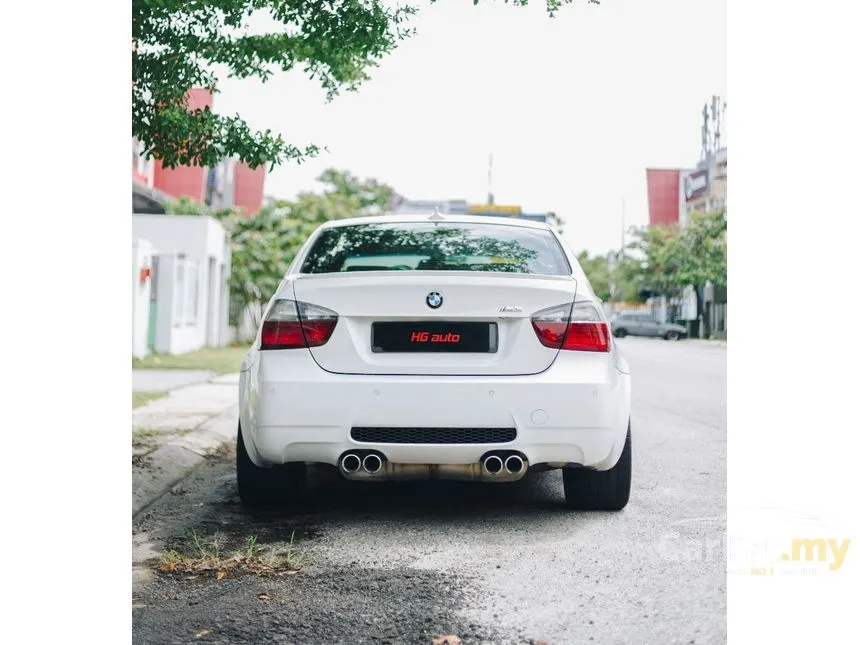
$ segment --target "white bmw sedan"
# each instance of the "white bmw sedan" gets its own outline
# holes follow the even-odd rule
[[[306,241],[264,312],[263,321],[241,369],[237,475],[240,498],[248,506],[289,500],[304,490],[308,464],[328,464],[350,480],[452,479],[512,483],[530,472],[562,468],[566,504],[573,509],[620,510],[628,503],[631,481],[631,378],[627,361],[613,341],[604,313],[575,257],[563,238],[544,224],[513,219],[431,214],[348,219],[325,223]]]

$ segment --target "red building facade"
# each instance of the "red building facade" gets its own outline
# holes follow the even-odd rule
[[[646,169],[648,195],[649,225],[663,225],[678,224],[680,217],[680,183],[681,169]]]
[[[254,215],[262,208],[266,173],[264,165],[252,170],[245,164],[226,160],[216,168],[206,168],[198,166],[181,166],[173,169],[163,167],[160,161],[143,160],[138,154],[142,151],[135,144],[133,155],[132,177],[133,181],[133,195],[148,187],[152,196],[165,196],[176,199],[186,197],[208,204],[217,209],[234,206],[243,208],[250,217]],[[188,94],[188,106],[190,110],[212,108],[213,95],[205,89],[191,89]]]
[[[233,205],[244,209],[247,214],[251,216],[255,215],[263,205],[266,170],[264,166],[260,166],[252,170],[247,164],[237,163],[234,168],[233,183]]]

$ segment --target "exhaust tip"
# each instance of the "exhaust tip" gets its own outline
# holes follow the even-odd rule
[[[374,454],[370,454],[365,457],[363,463],[364,470],[370,474],[374,474],[380,471],[383,464],[382,460],[379,456]]]
[[[342,458],[341,467],[344,472],[348,474],[352,474],[358,471],[361,466],[361,459],[355,453],[349,453]]]
[[[484,468],[486,472],[492,475],[498,474],[502,471],[503,465],[501,458],[495,455],[491,455],[485,459],[484,464]]]
[[[505,470],[510,474],[517,474],[523,471],[524,466],[524,462],[522,458],[517,455],[511,455],[506,459],[505,464]]]

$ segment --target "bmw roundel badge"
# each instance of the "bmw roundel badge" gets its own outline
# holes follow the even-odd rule
[[[443,302],[443,298],[441,294],[435,291],[427,294],[426,298],[426,302],[429,307],[433,309],[437,309],[441,306]]]

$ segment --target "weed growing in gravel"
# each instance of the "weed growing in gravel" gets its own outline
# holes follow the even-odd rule
[[[235,442],[229,441],[218,445],[218,446],[208,451],[207,455],[211,458],[215,458],[227,460],[231,460],[235,459]]]
[[[159,433],[157,431],[143,428],[134,428],[132,434],[132,447],[136,448],[145,446],[151,444]]]
[[[159,430],[143,428],[133,428],[132,435],[132,448],[141,448],[155,445],[157,437],[180,437],[185,436],[194,430],[191,428],[185,428],[166,430]]]
[[[230,573],[245,573],[261,575],[287,575],[296,573],[304,565],[304,554],[294,546],[294,531],[288,544],[282,547],[275,546],[265,547],[258,544],[256,536],[247,537],[242,549],[225,554],[221,537],[217,533],[206,543],[193,528],[189,533],[193,554],[184,554],[174,549],[159,557],[156,568],[164,573],[185,573],[189,574],[214,573],[216,579],[222,579]]]

